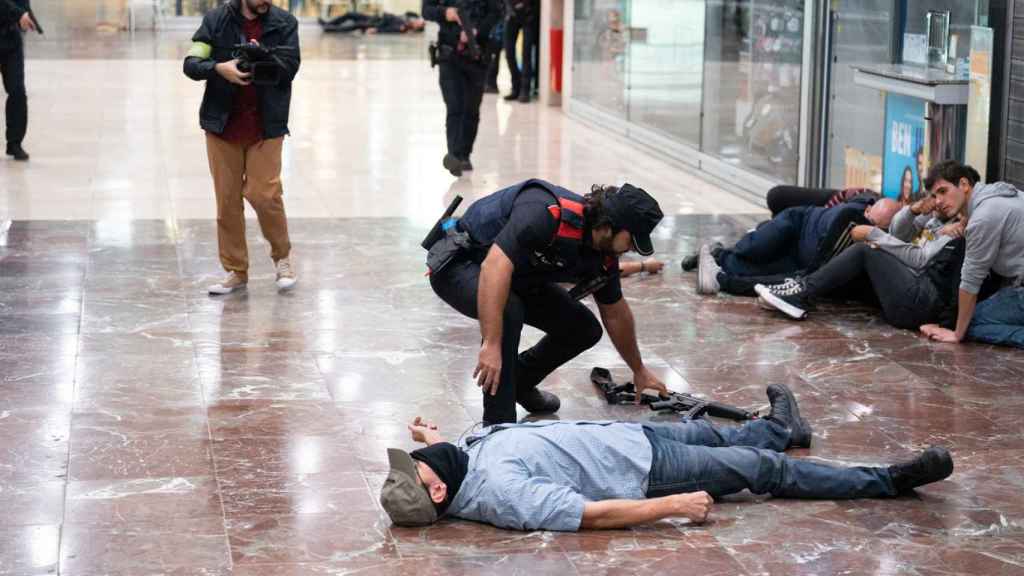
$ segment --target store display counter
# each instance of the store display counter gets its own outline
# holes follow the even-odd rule
[[[964,160],[966,140],[967,107],[970,87],[968,79],[960,79],[942,70],[920,66],[897,64],[881,64],[865,66],[854,66],[854,84],[879,90],[886,94],[914,98],[923,102],[921,113],[925,126],[926,160],[928,166],[946,159]]]
[[[941,70],[901,64],[889,64],[885,65],[854,66],[855,75],[854,80],[855,84],[888,92],[917,98],[940,105],[966,105],[968,101],[969,83],[967,79],[958,79],[953,75]]]

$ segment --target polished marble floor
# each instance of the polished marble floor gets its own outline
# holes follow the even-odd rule
[[[977,345],[945,346],[884,326],[868,308],[826,306],[805,323],[791,323],[761,310],[749,299],[695,297],[693,275],[678,271],[678,260],[706,240],[734,240],[765,214],[760,208],[551,110],[486,101],[477,175],[457,181],[437,169],[439,100],[433,79],[416,60],[310,59],[302,72],[285,177],[299,287],[285,296],[274,291],[266,245],[250,225],[253,268],[248,293],[212,299],[202,289],[219,275],[210,187],[195,116],[200,90],[180,78],[177,61],[121,57],[121,48],[76,61],[56,50],[30,62],[34,115],[30,164],[0,163],[0,503],[0,574],[137,575],[482,574],[1024,574],[1024,357],[1019,352]],[[375,501],[386,472],[385,447],[413,447],[404,424],[418,414],[434,420],[453,438],[480,418],[479,395],[470,377],[478,345],[478,327],[441,304],[426,284],[419,240],[445,200],[458,191],[472,197],[513,179],[537,174],[581,188],[593,181],[636,180],[662,199],[669,213],[655,240],[670,265],[664,276],[629,278],[624,287],[636,315],[644,358],[675,390],[699,392],[743,407],[763,407],[765,384],[785,381],[795,390],[815,431],[814,446],[795,456],[851,464],[890,463],[934,442],[950,447],[957,462],[953,478],[910,497],[884,501],[802,502],[738,496],[717,503],[707,525],[664,522],[632,530],[580,534],[514,533],[454,520],[423,530],[392,528]],[[544,386],[562,396],[561,418],[646,419],[649,410],[604,404],[586,379],[591,366],[604,365],[627,377],[607,338],[551,377]]]
[[[249,292],[214,300],[201,289],[219,274],[211,220],[17,221],[0,233],[0,483],[6,513],[0,528],[0,574],[124,574],[561,573],[565,574],[678,573],[686,565],[710,574],[1020,574],[1024,565],[1024,433],[1020,422],[1024,358],[1017,352],[975,345],[941,346],[882,325],[869,309],[831,307],[803,323],[791,323],[763,312],[749,299],[695,297],[692,277],[672,268],[663,276],[626,279],[626,289],[637,318],[644,357],[676,390],[700,392],[737,405],[761,408],[765,383],[781,380],[794,388],[816,433],[813,447],[797,456],[846,463],[885,463],[936,442],[951,447],[958,467],[952,479],[896,501],[797,502],[738,496],[719,502],[706,526],[667,521],[641,529],[576,535],[506,532],[459,521],[421,530],[392,528],[374,500],[386,472],[385,447],[412,446],[403,425],[417,415],[427,416],[455,437],[480,417],[479,396],[470,376],[478,343],[477,327],[437,301],[422,275],[421,227],[405,218],[295,219],[292,225],[300,285],[292,294],[277,295],[267,259],[256,259]],[[590,366],[605,365],[626,376],[607,339],[552,376],[546,386],[563,397],[562,418],[648,419],[650,413],[638,407],[605,405],[586,380]],[[684,215],[669,217],[657,235],[664,256],[676,261],[703,239],[734,239],[756,216]],[[254,254],[267,249],[252,229]]]

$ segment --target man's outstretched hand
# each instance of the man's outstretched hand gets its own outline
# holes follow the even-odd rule
[[[489,344],[485,342],[482,346],[479,355],[478,364],[473,373],[473,377],[477,379],[478,386],[486,393],[492,396],[496,395],[500,381],[500,377],[502,365],[502,361],[500,345]]]
[[[936,324],[930,324],[921,326],[920,331],[931,340],[948,343],[959,343],[960,339],[954,331],[942,327]]]
[[[430,445],[444,441],[439,432],[438,426],[417,416],[412,423],[407,426],[414,441]]]
[[[635,389],[637,393],[637,402],[641,402],[642,394],[645,390],[654,390],[658,392],[659,396],[666,397],[669,395],[669,391],[664,383],[648,369],[645,367],[634,373],[633,381]]]

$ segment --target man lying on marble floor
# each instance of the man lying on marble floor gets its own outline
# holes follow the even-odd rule
[[[672,423],[551,421],[492,425],[452,443],[445,442],[436,426],[417,417],[408,427],[414,441],[427,445],[411,452],[388,448],[390,471],[381,492],[380,503],[396,526],[429,526],[445,516],[487,523],[507,529],[567,531],[623,528],[670,518],[685,518],[696,523],[707,521],[714,499],[744,490],[783,498],[836,499],[895,497],[949,477],[954,463],[946,448],[932,446],[911,460],[884,467],[839,467],[788,457],[784,450],[810,447],[813,430],[800,414],[797,401],[787,386],[775,383],[766,388],[771,410],[767,417],[750,421],[741,427],[717,428],[704,419]]]
[[[852,244],[798,272],[762,276],[737,274],[734,262],[743,263],[743,255],[761,248],[750,243],[765,235],[748,235],[731,251],[703,246],[699,255],[684,262],[684,268],[698,267],[698,292],[715,293],[718,288],[741,295],[757,295],[761,306],[803,320],[815,301],[835,295],[880,304],[883,319],[895,327],[920,331],[931,338],[948,342],[970,340],[1024,349],[1024,194],[1008,183],[981,184],[977,170],[950,160],[933,167],[925,183],[930,195],[903,207],[892,217],[888,233],[879,226],[855,225],[849,234]],[[807,190],[806,198],[813,203],[839,205],[865,195],[843,191],[830,198],[818,190]],[[785,187],[789,203],[794,202],[793,187]],[[830,246],[831,231],[821,245]],[[796,208],[786,208],[780,215]],[[820,207],[807,210],[830,210]],[[713,290],[701,289],[710,284]]]

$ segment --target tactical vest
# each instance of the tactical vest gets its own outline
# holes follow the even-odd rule
[[[522,191],[528,188],[540,188],[551,194],[553,203],[548,209],[560,224],[548,247],[530,254],[531,269],[525,273],[571,273],[576,270],[582,259],[584,227],[583,208],[585,199],[581,196],[544,180],[531,179],[498,191],[473,203],[458,223],[459,229],[468,233],[475,243],[484,246],[490,246],[509,220],[515,200]]]

